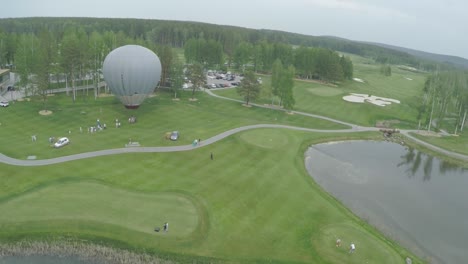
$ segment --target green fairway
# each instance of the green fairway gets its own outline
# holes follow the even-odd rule
[[[375,126],[376,122],[387,120],[397,120],[395,126],[401,128],[409,128],[413,129],[417,127],[417,107],[425,78],[425,74],[404,71],[394,67],[392,72],[392,76],[386,77],[379,73],[380,66],[367,63],[356,63],[354,69],[354,76],[364,81],[347,80],[336,85],[323,83],[312,81],[296,80],[294,88],[294,95],[296,102],[294,110],[317,114],[326,116],[356,124],[367,126]],[[399,100],[402,104],[393,104],[389,106],[382,107],[366,103],[362,104],[356,103],[345,102],[342,97],[351,93],[356,93],[367,94]],[[216,94],[237,99],[241,99],[233,88],[225,90],[217,90]],[[258,100],[259,103],[271,103],[271,98],[263,97]],[[269,76],[262,76],[265,85],[270,85],[270,80]]]
[[[8,223],[15,224],[39,221],[67,220],[90,221],[114,225],[140,232],[153,234],[156,226],[162,228],[163,223],[170,221],[171,226],[178,227],[171,231],[171,236],[187,236],[195,231],[198,221],[198,213],[191,201],[176,193],[166,193],[160,192],[155,194],[147,193],[138,193],[114,188],[100,184],[85,182],[54,184],[16,196],[0,204],[0,222],[8,226]]]

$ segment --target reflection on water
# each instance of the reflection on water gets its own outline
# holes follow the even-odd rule
[[[423,153],[414,149],[410,147],[411,148],[406,148],[407,152],[401,156],[401,161],[397,166],[406,168],[405,172],[407,172],[408,177],[413,177],[419,174],[422,165],[423,178],[422,176],[422,181],[430,181],[432,172],[435,165],[433,164],[434,157]],[[442,160],[437,161],[438,171],[438,175],[444,175],[450,172],[464,172],[468,170],[468,169],[460,167],[452,163]]]
[[[354,212],[393,239],[397,240],[417,254],[424,257],[431,263],[467,263],[466,239],[468,238],[468,189],[468,170],[456,166],[410,148],[406,148],[395,143],[383,142],[354,141],[348,142],[315,145],[307,150],[305,160],[307,170],[316,182]]]

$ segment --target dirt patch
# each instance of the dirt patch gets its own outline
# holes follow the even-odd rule
[[[388,128],[392,127],[392,125],[398,124],[401,122],[398,120],[381,120],[377,121],[375,126],[379,128]]]
[[[441,137],[441,135],[436,132],[432,131],[418,131],[417,134],[425,136],[437,137]]]
[[[98,97],[108,97],[115,96],[113,94],[105,93],[101,93],[96,96]]]
[[[171,100],[176,101],[180,101],[180,99],[178,98],[174,98]]]
[[[40,113],[38,114],[46,116],[47,115],[51,115],[53,112],[49,110],[42,110],[38,112]]]
[[[196,98],[191,98],[188,100],[193,102],[194,101],[198,101],[198,99]]]

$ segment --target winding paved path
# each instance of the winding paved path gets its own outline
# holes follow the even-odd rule
[[[313,129],[293,126],[270,124],[259,124],[240,127],[229,130],[204,140],[202,145],[195,147],[188,145],[165,147],[135,147],[111,149],[77,154],[49,159],[37,160],[24,160],[12,158],[0,153],[0,162],[11,165],[20,166],[39,166],[55,164],[63,162],[95,157],[102,156],[129,153],[167,152],[186,151],[209,145],[229,136],[246,130],[262,128],[278,128],[312,132],[333,133],[361,132],[366,131],[377,131],[380,129],[373,127],[364,127],[334,119],[318,115],[295,111],[293,113],[317,118],[348,126],[351,128],[338,130],[331,130]],[[403,135],[426,147],[454,158],[468,161],[468,156],[445,150],[418,139],[408,133],[417,131],[412,130],[400,130]],[[209,90],[205,89],[208,94],[215,97],[242,103],[242,101],[217,95],[213,93]],[[286,111],[283,109],[279,109],[272,107],[255,104],[251,104],[254,106],[273,109],[280,111]]]

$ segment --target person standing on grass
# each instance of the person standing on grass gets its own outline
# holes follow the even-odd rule
[[[349,253],[354,253],[355,249],[355,244],[353,243],[351,243]]]
[[[341,247],[341,240],[339,237],[336,241],[336,247]]]
[[[211,151],[210,155],[210,159],[213,160],[214,159],[213,154]]]
[[[168,223],[166,222],[163,227],[164,231],[164,232],[168,232]]]

